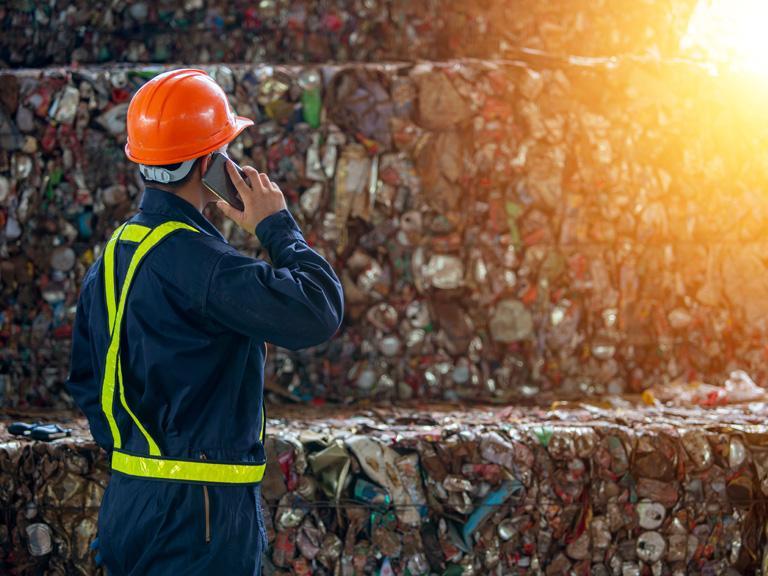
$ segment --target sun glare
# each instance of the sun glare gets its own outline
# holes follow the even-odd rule
[[[768,0],[701,0],[695,9],[682,48],[712,60],[723,62],[737,70],[759,74],[768,78],[768,13]]]

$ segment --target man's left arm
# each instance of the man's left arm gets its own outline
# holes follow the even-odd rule
[[[69,375],[66,382],[66,387],[80,409],[87,417],[92,435],[98,444],[109,452],[113,447],[111,434],[108,425],[101,408],[101,384],[99,375],[95,369],[92,355],[91,332],[89,324],[90,310],[95,277],[99,268],[97,261],[85,275],[78,302],[72,336],[72,343]]]

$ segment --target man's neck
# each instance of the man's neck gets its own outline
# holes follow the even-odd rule
[[[161,185],[154,185],[155,187],[175,195],[183,199],[189,203],[202,213],[205,206],[208,202],[197,186],[183,186],[175,189]]]
[[[194,206],[201,214],[207,203],[204,198],[204,195],[197,189],[189,189],[185,190],[185,186],[176,191],[176,194]]]

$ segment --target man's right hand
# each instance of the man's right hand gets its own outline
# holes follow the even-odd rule
[[[254,234],[259,223],[267,217],[286,208],[286,203],[282,192],[276,184],[264,173],[260,173],[252,167],[248,166],[241,167],[248,178],[249,182],[244,181],[231,161],[227,161],[227,171],[243,202],[244,208],[241,212],[222,200],[217,201],[216,205],[224,214],[245,230]]]

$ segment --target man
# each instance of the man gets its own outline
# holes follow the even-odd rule
[[[242,212],[219,200],[217,206],[246,231],[256,234],[269,253],[273,265],[239,254],[201,213],[206,205],[218,199],[201,183],[214,151],[221,151],[253,121],[233,115],[223,90],[203,71],[185,69],[160,74],[137,91],[128,109],[126,155],[138,165],[146,186],[139,212],[117,230],[84,279],[76,315],[68,389],[88,419],[93,437],[110,454],[112,475],[99,512],[99,551],[110,576],[131,576],[227,574],[235,576],[260,574],[261,555],[267,543],[261,508],[260,483],[265,467],[263,384],[266,341],[292,350],[319,344],[337,332],[343,313],[343,295],[339,280],[325,259],[309,248],[285,204],[281,190],[264,174],[245,166],[246,182],[229,163],[227,170],[245,206]]]

